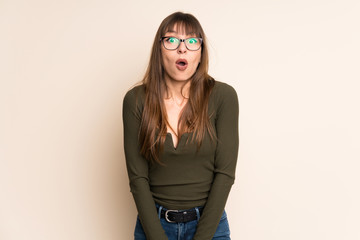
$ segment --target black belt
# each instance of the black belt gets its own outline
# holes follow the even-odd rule
[[[180,210],[182,211],[176,210],[168,210],[162,209],[161,212],[161,217],[167,219],[165,220],[171,223],[182,223],[192,221],[197,219],[197,213],[195,209],[185,210]],[[202,212],[202,208],[199,208],[198,207],[200,215]]]

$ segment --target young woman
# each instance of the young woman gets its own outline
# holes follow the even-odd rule
[[[149,65],[142,84],[133,88],[126,94],[123,105],[124,141],[125,153],[130,186],[138,212],[138,217],[135,229],[135,240],[192,240],[230,239],[230,230],[224,209],[226,201],[235,177],[235,170],[238,152],[238,101],[236,92],[231,86],[214,80],[208,73],[208,55],[206,38],[200,23],[193,15],[176,12],[164,19],[155,36]]]

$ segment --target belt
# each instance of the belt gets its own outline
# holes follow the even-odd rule
[[[192,221],[197,219],[198,218],[196,209],[184,210],[169,210],[161,209],[161,213],[160,215],[161,217],[166,219],[167,222],[174,223],[182,223]],[[202,208],[198,208],[200,215],[202,212]]]

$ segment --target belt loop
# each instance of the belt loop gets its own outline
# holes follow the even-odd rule
[[[200,219],[200,213],[198,207],[195,207],[195,208],[197,215],[197,221],[201,220]]]
[[[161,219],[161,211],[163,207],[164,206],[159,206],[158,215],[159,219]]]

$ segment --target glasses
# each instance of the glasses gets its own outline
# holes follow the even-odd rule
[[[168,50],[175,50],[179,47],[181,42],[184,42],[187,49],[191,51],[195,51],[199,50],[202,44],[202,38],[194,37],[189,38],[185,39],[179,39],[175,37],[163,37],[159,40],[162,41],[164,47]]]

